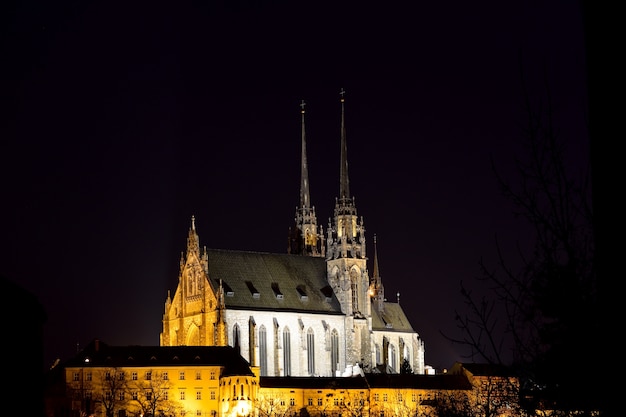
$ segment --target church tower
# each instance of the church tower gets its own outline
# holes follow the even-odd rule
[[[179,282],[173,298],[168,294],[165,304],[165,311],[163,317],[163,330],[160,336],[160,346],[228,346],[228,341],[225,317],[225,306],[222,285],[215,290],[210,283],[208,275],[208,255],[205,247],[201,253],[198,237],[195,226],[195,217],[192,216],[190,229],[188,233],[186,254],[181,256],[179,278]]]
[[[384,313],[384,304],[385,300],[384,291],[384,286],[383,286],[379,271],[377,249],[377,239],[375,234],[374,237],[374,252],[373,269],[373,273],[372,277],[370,281],[369,293],[374,307],[378,313]]]
[[[325,252],[322,226],[321,225],[318,233],[317,218],[315,212],[315,207],[311,206],[310,199],[307,156],[306,149],[305,114],[305,103],[303,99],[300,105],[301,109],[301,171],[300,202],[298,207],[296,207],[295,222],[295,227],[289,230],[288,254],[305,255],[319,257],[323,257]]]
[[[339,196],[336,200],[333,219],[328,222],[326,255],[328,280],[341,305],[342,311],[346,316],[346,330],[351,329],[346,335],[346,363],[359,364],[368,369],[372,364],[370,331],[371,327],[371,308],[369,294],[369,276],[367,268],[365,230],[362,219],[358,218],[354,199],[350,193],[349,185],[345,120],[345,91],[341,89],[341,145],[340,168],[340,188]]]

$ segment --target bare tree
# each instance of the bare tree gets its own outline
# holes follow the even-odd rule
[[[281,391],[269,392],[258,396],[255,405],[258,417],[280,417],[291,416],[294,412],[294,407],[290,406]]]
[[[524,386],[539,391],[542,398],[553,397],[552,408],[573,407],[579,412],[588,407],[577,400],[589,397],[580,392],[572,371],[581,372],[575,365],[580,362],[581,330],[597,335],[596,276],[594,266],[595,253],[589,169],[585,167],[577,176],[570,173],[564,140],[555,125],[550,90],[546,82],[544,102],[531,103],[528,92],[524,92],[527,120],[524,132],[526,155],[516,161],[519,183],[512,182],[500,175],[496,166],[492,163],[498,182],[505,197],[513,203],[514,215],[523,218],[533,233],[533,247],[529,252],[518,246],[519,259],[514,261],[505,257],[500,242],[496,239],[497,262],[495,266],[481,260],[478,280],[487,285],[488,293],[478,296],[461,283],[461,293],[467,305],[467,312],[456,312],[455,320],[462,336],[455,338],[445,335],[449,340],[470,347],[469,357],[475,361],[504,364],[507,356],[504,346],[512,346],[513,361],[523,373]],[[530,407],[533,412],[537,403]]]
[[[94,401],[101,404],[104,409],[106,417],[114,417],[117,411],[126,408],[128,404],[126,375],[124,371],[114,367],[99,369],[94,371],[95,373],[92,377],[96,380],[98,389],[94,390],[92,395]]]
[[[403,389],[399,388],[394,390],[390,396],[389,401],[383,404],[384,410],[386,411],[385,415],[391,415],[399,417],[415,417],[420,416],[420,412],[424,414],[425,410],[421,405],[421,397],[417,397],[413,398],[414,393],[414,389]]]
[[[95,411],[96,404],[93,399],[93,392],[95,388],[93,381],[93,371],[89,369],[80,369],[80,371],[76,372],[71,382],[68,382],[68,398],[70,398],[72,411],[82,415],[89,415],[94,413]]]
[[[183,412],[182,408],[176,399],[170,398],[170,392],[171,384],[167,376],[167,373],[148,370],[144,378],[135,380],[129,382],[128,387],[133,405],[145,416],[157,416],[157,411],[160,414],[171,414]]]
[[[337,409],[339,410],[341,416],[363,417],[368,409],[368,400],[366,392],[358,392],[351,390],[347,390],[338,400],[338,405]]]
[[[429,407],[423,412],[419,414],[420,416],[431,417],[466,417],[473,416],[473,409],[470,403],[470,399],[468,393],[464,391],[459,390],[457,391],[447,391],[438,393],[433,400],[428,401]]]
[[[487,376],[479,378],[475,378],[469,400],[471,407],[473,416],[479,417],[516,416],[520,416],[522,413],[519,403],[520,394],[519,380],[516,378],[497,376]]]

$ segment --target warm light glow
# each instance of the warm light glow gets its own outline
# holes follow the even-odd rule
[[[232,411],[228,412],[228,408],[229,402],[224,402],[222,408],[224,416],[234,417],[238,417],[250,415],[251,406],[250,401],[243,401],[239,400],[241,401],[236,401],[236,405],[232,409]]]

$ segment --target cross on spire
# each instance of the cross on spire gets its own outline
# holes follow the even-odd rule
[[[345,91],[342,87],[340,93],[342,103],[344,101]]]
[[[302,100],[300,105],[301,109],[301,112],[304,113],[304,109],[306,104],[304,100]]]

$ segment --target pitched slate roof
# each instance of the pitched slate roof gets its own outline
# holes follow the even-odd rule
[[[439,374],[433,375],[411,374],[378,374],[368,373],[366,378],[371,388],[407,388],[429,390],[472,390],[472,385],[466,376],[462,375]]]
[[[384,311],[382,314],[372,307],[372,330],[385,331],[415,332],[399,303],[384,302]]]
[[[452,375],[444,374],[430,375],[408,374],[375,374],[369,373],[364,376],[344,377],[260,377],[260,388],[284,388],[339,389],[395,388],[400,389],[405,388],[429,390],[471,390],[472,386],[465,375]]]
[[[217,289],[221,280],[225,295],[226,309],[249,309],[256,310],[306,312],[330,314],[342,314],[339,302],[328,284],[326,274],[326,262],[324,258],[296,255],[211,249],[207,249],[209,277],[212,286]]]
[[[450,373],[461,373],[464,369],[469,372],[473,376],[481,376],[504,377],[510,377],[515,376],[513,369],[504,365],[497,364],[481,363],[457,362],[449,370]]]
[[[136,345],[122,346],[111,346],[101,341],[95,339],[75,356],[64,363],[64,368],[79,367],[83,368],[96,367],[140,367],[147,368],[151,367],[184,366],[218,366],[225,368],[220,376],[239,375],[254,375],[247,361],[232,346],[140,346]]]
[[[368,389],[367,381],[363,376],[345,377],[273,377],[261,376],[259,383],[260,387],[265,388],[284,388],[315,389]]]

